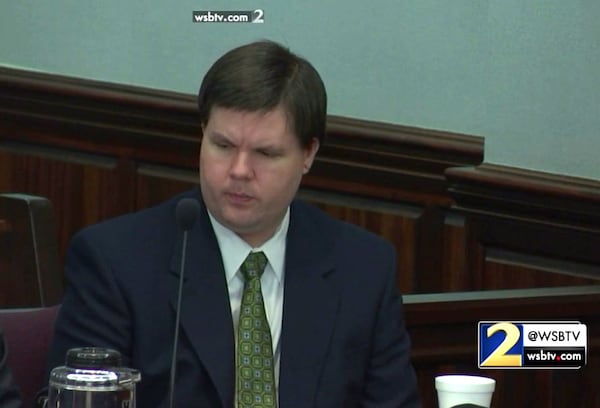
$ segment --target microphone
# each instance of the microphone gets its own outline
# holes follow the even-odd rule
[[[169,396],[169,408],[173,408],[176,370],[177,350],[179,332],[181,309],[183,281],[185,268],[186,252],[188,233],[192,228],[200,211],[200,207],[197,200],[189,198],[184,198],[178,202],[176,209],[176,223],[183,232],[183,242],[180,263],[179,284],[178,288],[173,346],[170,373]]]

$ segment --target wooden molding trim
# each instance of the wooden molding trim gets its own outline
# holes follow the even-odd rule
[[[50,128],[58,131],[46,142],[50,145],[58,144],[75,150],[114,155],[113,146],[118,145],[131,159],[195,169],[197,162],[196,154],[200,135],[195,95],[184,94],[138,87],[0,67],[0,115],[5,123],[0,130],[2,140],[23,143],[44,143],[41,133]],[[356,193],[356,186],[368,184],[365,195],[394,197],[399,186],[414,187],[425,194],[436,194],[440,202],[448,203],[444,173],[448,167],[480,164],[483,158],[483,138],[479,137],[334,116],[328,116],[327,141],[320,151],[313,169],[304,182],[306,187],[320,188],[325,185],[339,192]]]
[[[589,331],[594,334],[594,341],[598,341],[600,308],[600,285],[591,286],[569,286],[565,287],[454,292],[427,294],[411,294],[403,296],[407,326],[417,340],[413,352],[413,358],[420,362],[443,362],[448,356],[470,358],[477,350],[475,334],[478,320],[500,320],[517,321],[521,320],[578,319],[592,326]],[[473,332],[473,339],[467,344],[461,344],[449,334],[460,332],[459,328],[465,328]],[[435,347],[428,347],[430,341],[419,336],[426,334],[430,336],[434,332],[440,332],[435,341]],[[593,343],[594,348],[600,347],[599,343]]]
[[[600,232],[600,181],[552,174],[485,163],[475,167],[450,168],[445,171],[449,184],[449,192],[456,202],[456,208],[470,213],[531,222],[556,226],[560,226],[593,232]]]
[[[555,314],[560,317],[577,317],[581,310],[595,318],[600,317],[600,284],[590,286],[567,286],[563,287],[497,290],[435,293],[427,294],[412,294],[404,295],[403,300],[407,315],[408,325],[413,326],[419,326],[440,324],[440,315],[444,314],[444,324],[450,325],[461,322],[476,321],[483,318],[492,319],[506,318],[512,320],[531,320],[549,318],[549,314]],[[589,306],[580,307],[585,304]]]

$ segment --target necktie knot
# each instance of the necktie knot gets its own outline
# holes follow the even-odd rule
[[[264,252],[251,252],[248,256],[243,263],[240,269],[245,280],[248,282],[254,279],[260,278],[268,262]]]

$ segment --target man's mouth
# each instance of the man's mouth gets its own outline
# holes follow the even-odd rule
[[[225,195],[227,199],[230,203],[237,204],[246,204],[253,200],[252,196],[245,193],[239,192],[226,192]]]

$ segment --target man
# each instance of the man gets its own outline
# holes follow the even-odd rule
[[[14,385],[9,365],[8,364],[8,355],[4,337],[1,327],[0,329],[0,407],[5,408],[18,408],[22,406],[22,402],[20,398],[19,393]]]
[[[175,316],[182,236],[175,223],[175,207],[182,198],[192,198],[200,203],[200,216],[189,233],[183,291],[175,398],[177,407],[419,407],[415,375],[409,361],[409,344],[395,283],[395,254],[391,245],[372,234],[332,218],[305,203],[293,200],[303,176],[309,171],[325,134],[326,94],[320,76],[308,62],[275,43],[264,41],[241,46],[225,54],[209,69],[198,92],[202,135],[199,163],[201,188],[181,195],[161,205],[88,228],[74,237],[69,252],[66,272],[69,283],[59,318],[49,366],[60,365],[68,348],[89,345],[119,349],[127,366],[141,369],[142,381],[138,388],[138,407],[166,406]]]

